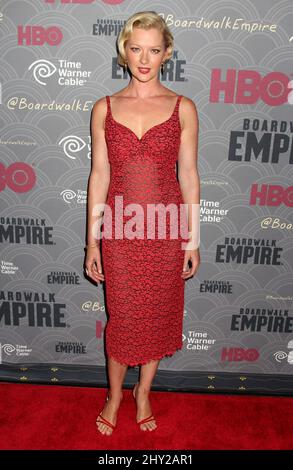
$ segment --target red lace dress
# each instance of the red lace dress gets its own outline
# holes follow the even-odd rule
[[[111,208],[112,217],[107,216],[107,210],[104,211],[103,236],[101,244],[103,271],[105,278],[106,309],[109,317],[105,330],[106,351],[108,356],[123,364],[133,366],[160,359],[182,348],[182,336],[185,282],[181,277],[185,253],[182,247],[182,241],[187,240],[182,234],[182,229],[178,228],[179,234],[177,238],[170,239],[170,230],[173,223],[166,217],[166,237],[158,238],[158,223],[154,223],[156,237],[148,238],[146,208],[148,204],[157,204],[162,203],[166,206],[171,203],[177,207],[183,203],[180,187],[176,178],[175,168],[180,142],[181,130],[178,111],[182,95],[178,95],[172,115],[165,121],[152,127],[139,139],[134,132],[113,118],[111,108],[110,97],[106,95],[107,111],[105,123],[105,134],[111,171],[111,177],[106,204]],[[114,237],[115,229],[121,229],[121,219],[124,227],[138,214],[137,205],[144,210],[137,218],[138,223],[130,225],[136,233],[136,237],[126,236]],[[112,228],[112,237],[105,237],[105,226]],[[120,214],[118,223],[115,215]],[[139,227],[141,236],[137,235]]]

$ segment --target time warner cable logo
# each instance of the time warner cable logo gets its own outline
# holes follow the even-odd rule
[[[284,351],[278,351],[273,354],[276,361],[280,363],[281,362],[287,359],[288,364],[292,364],[293,366],[293,340],[290,340],[287,345],[288,349],[290,349],[289,353],[288,353]]]
[[[57,67],[51,61],[44,59],[40,59],[33,62],[27,69],[32,72],[35,81],[41,85],[46,86],[47,84],[47,79],[56,74],[58,82],[58,85],[65,86],[84,86],[90,78],[92,71],[83,69],[82,65],[80,61],[72,61],[64,59],[56,59],[57,63]]]
[[[72,159],[76,159],[75,153],[76,154],[77,154],[86,147],[87,154],[87,158],[91,160],[91,139],[89,135],[88,138],[88,142],[78,136],[74,135],[68,135],[64,137],[58,142],[58,145],[62,147],[65,154],[68,158]]]
[[[3,344],[3,346],[0,342],[0,364],[2,364],[2,349],[5,354],[10,356],[16,349],[15,346],[14,346],[10,344]]]
[[[33,70],[33,74],[34,78],[38,83],[42,85],[46,85],[46,82],[42,81],[45,78],[47,78],[51,76],[55,73],[57,69],[54,64],[53,65],[50,61],[43,59],[42,60],[38,60],[34,62],[29,66],[28,70]]]

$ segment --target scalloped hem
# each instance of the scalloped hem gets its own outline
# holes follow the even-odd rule
[[[124,362],[113,355],[112,354],[108,354],[108,357],[112,358],[117,362],[118,362],[122,365],[126,365],[132,367],[134,367],[140,365],[144,365],[150,362],[150,361],[159,360],[160,360],[167,356],[171,356],[175,354],[177,351],[182,349],[183,345],[182,343],[180,346],[178,346],[173,350],[165,353],[159,356],[153,357],[142,361],[136,362]]]

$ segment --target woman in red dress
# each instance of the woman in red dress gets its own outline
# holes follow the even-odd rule
[[[161,68],[173,55],[173,37],[162,17],[151,11],[135,13],[128,20],[119,34],[118,43],[119,54],[118,62],[128,67],[132,77],[127,86],[118,92],[100,99],[94,104],[91,123],[92,143],[92,166],[89,179],[88,202],[88,237],[86,265],[86,273],[98,283],[105,281],[106,303],[109,316],[105,331],[106,348],[108,363],[109,389],[106,404],[97,419],[98,430],[105,435],[110,435],[116,425],[118,411],[123,395],[122,388],[127,367],[140,365],[140,379],[132,391],[137,407],[136,421],[142,431],[152,431],[158,426],[152,412],[149,397],[152,382],[156,373],[160,359],[182,348],[182,333],[185,280],[193,276],[200,264],[199,245],[199,214],[200,188],[197,164],[198,117],[196,107],[191,99],[175,93],[161,84],[158,76]],[[154,219],[149,216],[148,207],[158,206],[179,209],[180,205],[185,205],[188,236],[183,235],[179,221],[185,220],[178,216],[175,223],[171,223],[172,215],[166,210],[167,225],[163,236]],[[175,239],[170,232],[176,227],[180,233]],[[178,182],[176,178],[176,164],[178,164]],[[103,224],[103,235],[99,237],[100,230]],[[136,211],[135,224],[132,213]]]

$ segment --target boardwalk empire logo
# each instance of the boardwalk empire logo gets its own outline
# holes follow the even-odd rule
[[[280,257],[283,250],[283,248],[276,246],[276,240],[255,239],[239,237],[240,238],[232,237],[225,237],[223,244],[219,244],[217,245],[215,262],[220,263],[227,263],[234,262],[240,264],[246,264],[250,263],[264,265],[281,265]]]
[[[228,156],[228,160],[233,161],[255,162],[256,160],[262,164],[293,164],[293,121],[283,121],[271,120],[273,121],[254,119],[244,119],[241,130],[231,130]]]
[[[18,291],[14,292],[10,291],[6,292],[0,290],[0,324],[7,326],[18,326],[41,327],[46,327],[53,328],[59,327],[63,328],[67,327],[64,318],[65,314],[63,310],[66,309],[66,304],[57,302],[55,298],[55,293],[42,293],[26,291],[24,292]]]
[[[241,307],[238,313],[232,315],[231,322],[231,331],[238,331],[265,332],[278,333],[293,333],[293,318],[288,309],[249,308]]]
[[[46,226],[46,220],[42,219],[26,217],[0,217],[0,241],[1,243],[5,241],[18,244],[22,243],[38,245],[51,245],[55,244],[52,239],[53,226]]]

